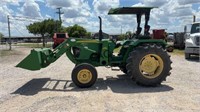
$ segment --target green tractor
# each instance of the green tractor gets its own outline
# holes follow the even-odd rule
[[[72,80],[76,86],[83,88],[90,87],[96,82],[97,78],[97,71],[94,67],[103,66],[118,67],[126,74],[136,81],[136,83],[141,85],[148,86],[156,86],[166,79],[166,77],[170,75],[171,65],[171,61],[169,56],[166,51],[166,42],[163,40],[155,39],[151,39],[148,32],[150,27],[148,23],[150,15],[150,12],[153,7],[125,7],[121,8],[110,9],[109,14],[136,14],[138,23],[136,35],[133,39],[126,40],[119,44],[117,44],[112,40],[106,39],[102,39],[101,18],[99,16],[100,23],[99,38],[98,40],[94,39],[73,38],[69,38],[52,50],[49,48],[33,49],[29,55],[16,66],[19,67],[30,70],[39,70],[43,68],[56,61],[59,57],[65,53],[70,60],[76,65],[72,71]],[[145,26],[144,35],[141,35],[140,33],[142,29],[140,26],[141,20],[141,15],[145,15]],[[121,48],[117,55],[114,55],[113,50],[120,46]]]

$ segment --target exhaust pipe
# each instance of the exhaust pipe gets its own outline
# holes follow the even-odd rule
[[[197,16],[193,15],[193,23],[197,22],[196,21],[196,17]]]
[[[98,16],[99,20],[100,27],[99,30],[99,41],[103,40],[102,39],[102,20],[100,16]]]

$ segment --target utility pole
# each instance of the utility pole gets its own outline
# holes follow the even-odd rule
[[[8,27],[9,39],[9,50],[11,50],[11,39],[10,26],[10,22],[9,18],[10,20],[9,16],[10,15],[7,16],[8,22]]]
[[[64,14],[64,12],[61,12],[61,7],[57,8],[58,10],[59,11],[55,13],[59,14],[59,18],[60,24],[61,26],[62,24],[61,14]],[[56,21],[56,30],[58,33],[58,25]]]
[[[121,36],[122,34],[122,24],[121,26]]]
[[[193,23],[197,22],[196,21],[196,17],[197,16],[193,15]]]
[[[59,20],[62,24],[61,14],[64,14],[64,12],[61,12],[61,7],[57,8],[58,10],[59,11],[55,13],[59,14]]]

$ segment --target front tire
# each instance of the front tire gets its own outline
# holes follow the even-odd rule
[[[166,80],[166,78],[169,74],[170,76],[171,65],[172,61],[171,63],[170,57],[167,53],[166,50],[165,52],[161,46],[154,45],[156,44],[150,45],[149,44],[147,45],[141,46],[134,48],[132,52],[130,54],[128,59],[127,60],[128,63],[127,66],[128,73],[130,73],[136,82],[138,84],[146,86],[156,86],[160,84],[161,84],[162,81]]]
[[[80,87],[81,88],[86,88],[90,87],[96,82],[97,76],[97,72],[95,68],[95,67],[92,66],[92,65],[85,63],[81,64],[80,64],[76,66],[75,67],[72,72],[72,80],[76,86]]]

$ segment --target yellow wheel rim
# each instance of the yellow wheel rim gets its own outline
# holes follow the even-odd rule
[[[155,54],[149,54],[145,56],[141,59],[139,67],[141,74],[145,77],[151,79],[155,78],[159,76],[163,70],[164,66],[163,61],[160,56],[159,56]]]
[[[78,72],[78,76],[77,77],[79,82],[85,84],[90,82],[92,78],[92,74],[89,70],[85,69],[82,69],[82,70]]]

